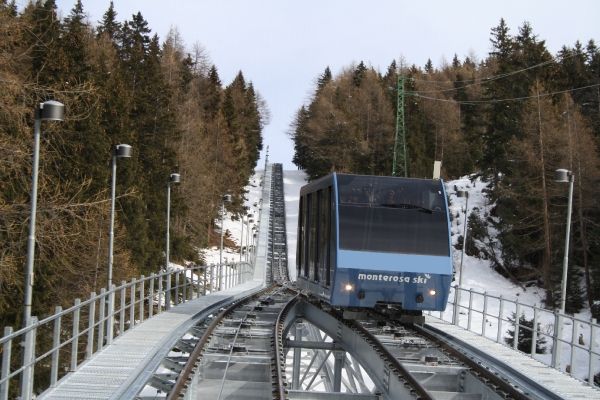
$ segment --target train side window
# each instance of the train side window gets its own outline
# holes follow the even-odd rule
[[[315,199],[315,223],[314,221],[315,227],[315,258],[313,268],[313,281],[319,282],[321,274],[320,275],[320,270],[322,255],[321,246],[320,244],[322,239],[323,233],[321,229],[321,221],[322,217],[321,213],[322,205],[321,205],[323,194],[323,190],[318,190],[317,195]]]
[[[304,224],[305,228],[304,237],[303,248],[304,254],[303,273],[304,277],[308,277],[309,273],[310,257],[310,253],[309,249],[310,245],[310,222],[311,212],[310,208],[311,196],[310,192],[305,198],[304,211]]]
[[[319,191],[319,222],[318,249],[319,257],[318,262],[319,281],[324,284],[326,280],[327,248],[328,237],[329,237],[327,229],[328,211],[329,208],[327,194],[327,189]]]
[[[317,259],[317,229],[318,209],[318,205],[316,193],[312,193],[308,195],[308,208],[309,212],[308,219],[309,226],[308,241],[308,261],[309,259],[308,267],[309,267],[307,272],[310,280],[315,280],[315,274]]]
[[[330,253],[331,251],[330,245],[331,241],[331,187],[328,187],[324,192],[321,204],[321,219],[322,223],[321,227],[322,237],[320,245],[322,257],[321,258],[321,276],[324,281],[325,286],[330,287],[330,281],[331,259]]]

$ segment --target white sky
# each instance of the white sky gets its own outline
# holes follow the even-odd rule
[[[427,1],[383,0],[362,1],[356,0],[213,0],[114,0],[119,20],[130,19],[132,14],[141,11],[152,30],[164,39],[171,26],[176,26],[190,49],[194,43],[201,43],[217,67],[223,83],[228,84],[240,69],[266,100],[273,118],[264,131],[264,144],[270,146],[271,161],[283,163],[285,169],[292,169],[293,145],[286,134],[295,112],[311,95],[316,77],[329,65],[334,75],[350,63],[362,60],[383,72],[392,60],[402,56],[408,64],[424,65],[429,57],[437,67],[445,60],[450,61],[455,53],[462,59],[472,53],[480,59],[485,57],[490,49],[490,31],[503,16],[514,35],[523,21],[529,21],[539,38],[545,40],[550,52],[555,53],[564,45],[572,46],[577,39],[585,43],[592,38],[600,45],[600,2],[596,0],[505,0],[497,1],[473,0],[431,0]],[[92,22],[100,21],[109,4],[109,0],[83,0],[84,7]],[[73,7],[75,0],[56,0],[65,17]]]

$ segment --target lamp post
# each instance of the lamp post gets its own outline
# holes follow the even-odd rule
[[[253,217],[255,216],[251,213],[249,213],[248,215],[247,213],[246,228],[246,233],[247,231],[246,240],[246,257],[245,261],[249,261],[249,245],[250,239],[249,241],[250,233],[250,224],[254,222]]]
[[[219,263],[218,270],[219,268],[218,277],[218,286],[219,290],[222,290],[222,280],[223,264],[222,259],[224,240],[224,221],[225,207],[225,203],[231,203],[232,198],[230,194],[225,194],[227,195],[223,195],[221,205],[221,227],[220,244]]]
[[[110,216],[109,239],[108,271],[107,284],[107,291],[110,291],[112,286],[112,276],[114,255],[113,257],[114,229],[115,205],[117,158],[131,158],[131,146],[127,144],[120,144],[115,146],[112,157],[112,163],[111,167],[112,171],[111,190],[111,203]]]
[[[565,242],[565,249],[563,261],[563,267],[561,285],[561,304],[560,311],[563,315],[565,313],[567,280],[568,260],[569,247],[570,231],[572,208],[574,177],[572,171],[564,169],[557,169],[555,172],[555,181],[562,183],[569,183],[568,207],[567,214],[567,218]]]
[[[465,211],[463,231],[463,242],[462,247],[461,258],[459,268],[459,281],[458,286],[456,290],[456,296],[453,319],[454,319],[453,323],[457,325],[458,323],[458,319],[460,299],[460,291],[462,287],[463,275],[463,266],[464,256],[466,248],[467,236],[468,214],[468,206],[469,192],[464,190],[456,190],[456,196],[460,198],[465,198],[466,201],[465,206]]]
[[[240,216],[241,226],[240,244],[239,257],[239,262],[243,261],[242,260],[243,251],[244,243],[244,221],[245,215],[241,214]],[[246,211],[248,207],[244,207],[242,211]]]
[[[463,286],[462,285],[463,273],[463,264],[464,256],[466,248],[467,237],[468,215],[468,209],[469,191],[460,190],[456,192],[458,198],[466,198],[465,209],[464,223],[463,232],[463,242],[461,255],[461,259],[459,269],[459,287]]]
[[[64,104],[51,100],[39,104],[34,111],[34,143],[33,154],[32,177],[31,202],[31,210],[29,228],[29,233],[27,243],[27,252],[25,276],[24,299],[24,312],[23,327],[30,325],[32,301],[32,292],[34,281],[34,274],[33,269],[34,265],[35,245],[35,237],[37,202],[37,192],[38,178],[41,120],[63,121],[64,117]]]
[[[166,244],[165,255],[166,259],[165,266],[165,270],[167,273],[167,292],[165,298],[165,303],[166,309],[170,309],[171,281],[171,276],[169,272],[169,267],[170,261],[169,257],[170,243],[170,214],[171,192],[171,184],[176,184],[180,183],[180,174],[176,173],[171,173],[168,180],[167,189],[167,209],[166,232]]]

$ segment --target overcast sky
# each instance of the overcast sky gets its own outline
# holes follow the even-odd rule
[[[132,14],[140,10],[152,30],[164,39],[170,28],[175,25],[190,50],[196,42],[203,46],[218,69],[222,82],[228,85],[240,69],[267,103],[273,117],[264,132],[264,144],[270,146],[270,162],[282,162],[287,170],[292,168],[293,145],[287,133],[295,112],[311,95],[316,77],[329,65],[334,75],[353,62],[362,61],[383,72],[392,60],[402,56],[408,64],[424,65],[429,57],[437,67],[445,60],[450,61],[455,53],[462,59],[468,55],[476,55],[478,60],[486,57],[490,49],[490,28],[497,26],[502,16],[514,35],[525,20],[529,21],[539,38],[546,41],[548,49],[554,54],[564,45],[572,46],[577,39],[585,43],[592,38],[600,45],[600,1],[596,0],[454,0],[410,0],[212,0],[113,0],[119,20],[130,19]],[[109,0],[83,0],[84,8],[94,24],[101,19],[109,4]],[[56,0],[64,17],[72,8],[76,0]]]

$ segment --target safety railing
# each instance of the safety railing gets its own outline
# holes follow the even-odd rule
[[[121,283],[119,287],[113,286],[109,291],[102,289],[100,294],[92,293],[88,300],[75,299],[74,305],[65,310],[57,306],[54,314],[41,320],[33,316],[29,326],[15,331],[10,327],[5,327],[3,336],[0,340],[0,400],[19,398],[25,400],[55,385],[62,376],[77,369],[83,362],[112,342],[116,338],[152,316],[198,297],[245,282],[253,278],[253,269],[250,263],[243,263],[203,266],[190,266],[180,269],[175,269]]]
[[[428,314],[466,329],[494,341],[520,351],[549,366],[564,372],[590,385],[594,386],[594,375],[600,373],[600,326],[595,319],[588,320],[532,305],[520,303],[519,299],[511,300],[502,296],[462,288],[454,287],[446,310],[442,312],[428,312]],[[600,386],[600,382],[596,382],[596,386]]]

